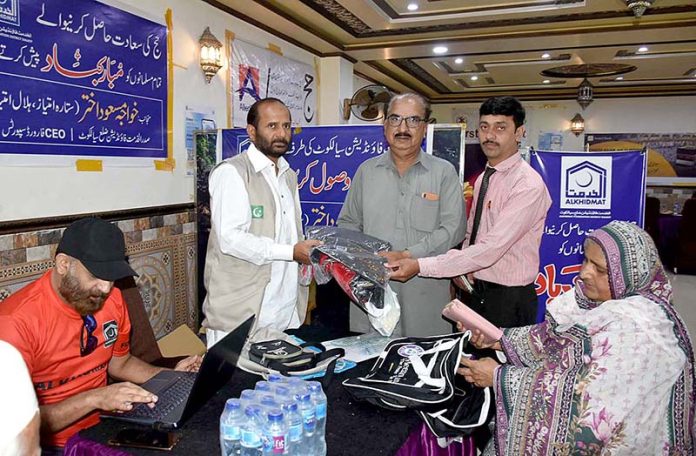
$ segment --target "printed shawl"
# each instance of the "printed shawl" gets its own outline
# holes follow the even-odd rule
[[[606,258],[612,300],[594,303],[583,295],[581,281],[571,290],[550,303],[544,323],[523,328],[507,329],[501,343],[508,362],[495,370],[495,385],[497,395],[496,436],[485,452],[501,455],[689,455],[694,453],[694,364],[693,350],[684,324],[671,305],[671,288],[653,242],[643,230],[627,222],[613,222],[591,234],[588,238],[600,246]]]

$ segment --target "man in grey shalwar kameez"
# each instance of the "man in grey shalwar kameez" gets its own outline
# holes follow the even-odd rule
[[[385,255],[389,262],[404,258],[421,258],[444,253],[464,239],[466,224],[462,189],[456,170],[448,161],[423,153],[421,146],[430,113],[429,103],[417,94],[400,94],[390,101],[384,125],[385,136],[390,147],[387,153],[364,162],[357,170],[337,222],[338,226],[359,231],[392,243],[392,251]],[[401,319],[394,332],[395,336],[425,336],[451,332],[451,325],[441,317],[441,310],[450,299],[449,279],[428,279],[417,277],[405,283],[391,281],[390,285],[397,294],[401,308]],[[353,304],[350,311],[350,330],[369,333],[371,329],[366,314]]]

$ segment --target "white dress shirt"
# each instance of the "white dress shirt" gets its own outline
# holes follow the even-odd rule
[[[248,232],[252,220],[248,195],[244,182],[234,166],[224,164],[215,169],[209,178],[209,185],[212,222],[218,235],[218,242],[223,253],[258,265],[271,264],[271,278],[265,289],[260,311],[257,317],[257,329],[269,327],[283,331],[288,328],[297,327],[301,324],[296,309],[296,303],[298,292],[298,264],[293,259],[293,248],[299,238],[296,227],[295,216],[296,207],[295,202],[297,189],[289,189],[283,174],[290,169],[286,160],[281,156],[278,161],[278,173],[275,164],[252,144],[247,153],[256,172],[260,171],[271,189],[274,198],[276,210],[275,223],[275,239],[255,235]]]

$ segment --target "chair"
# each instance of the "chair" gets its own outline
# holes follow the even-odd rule
[[[645,231],[648,232],[657,246],[659,246],[659,237],[660,231],[659,227],[660,205],[659,199],[655,197],[646,197],[645,212]]]
[[[696,199],[693,198],[686,200],[682,211],[682,215],[679,228],[678,245],[675,262],[675,272],[691,274],[696,274],[696,233],[696,204]]]
[[[126,277],[115,282],[115,286],[120,289],[127,306],[131,324],[130,343],[130,353],[146,362],[160,367],[173,368],[177,362],[186,357],[185,356],[173,357],[169,358],[163,357],[158,345],[139,290],[133,277]]]

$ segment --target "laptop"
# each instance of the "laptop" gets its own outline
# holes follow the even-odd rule
[[[113,419],[152,427],[156,429],[169,430],[178,428],[210,399],[219,389],[229,381],[236,369],[237,362],[255,318],[252,316],[208,350],[197,373],[166,370],[159,373],[140,386],[157,395],[158,399],[153,409],[146,404],[137,404],[132,410],[125,412],[101,412],[101,418]]]

